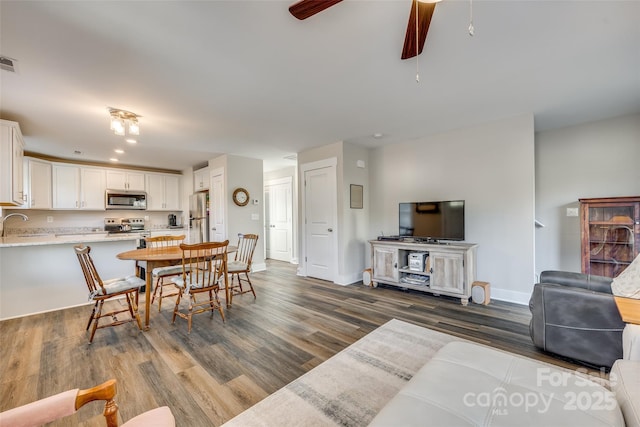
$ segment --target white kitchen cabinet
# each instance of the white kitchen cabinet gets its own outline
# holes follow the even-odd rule
[[[122,170],[106,170],[106,185],[107,189],[134,191],[145,191],[145,175],[143,172],[139,172]]]
[[[81,168],[81,180],[80,184],[81,204],[81,209],[101,210],[105,210],[106,175],[104,169],[98,168]]]
[[[163,236],[167,235],[174,236],[187,235],[188,230],[185,228],[181,229],[172,229],[154,230],[150,231],[150,236],[153,237]]]
[[[24,186],[23,168],[24,144],[19,124],[15,122],[4,120],[0,120],[0,205],[5,206],[18,206],[23,204],[24,200],[23,195]]]
[[[80,207],[79,199],[80,183],[80,168],[76,166],[56,164],[52,167],[53,209],[76,209]]]
[[[60,209],[105,210],[106,171],[102,168],[97,168],[79,167],[74,165],[64,164],[53,164],[53,209]]]
[[[27,158],[24,163],[25,167],[25,180],[26,208],[35,209],[52,209],[52,166],[50,162],[35,159]]]
[[[163,174],[147,173],[146,178],[147,206],[147,210],[170,211],[180,210],[180,176],[169,174]]]
[[[201,191],[209,189],[209,167],[204,168],[200,169],[193,172],[194,182],[194,192]]]

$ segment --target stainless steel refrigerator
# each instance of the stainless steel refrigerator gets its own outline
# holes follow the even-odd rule
[[[190,196],[189,217],[190,217],[189,242],[190,244],[208,242],[209,240],[209,210],[208,206],[209,200],[208,191],[198,192]]]

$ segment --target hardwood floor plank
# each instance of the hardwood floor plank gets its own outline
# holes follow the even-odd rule
[[[165,299],[161,313],[155,304],[151,309],[151,330],[142,333],[133,323],[97,331],[93,344],[89,345],[85,327],[92,307],[84,306],[0,322],[0,387],[0,410],[4,410],[70,389],[91,387],[111,378],[118,380],[117,400],[122,422],[157,406],[169,405],[179,426],[215,426],[223,423],[305,373],[389,320],[394,318],[571,369],[580,367],[572,362],[544,353],[533,346],[528,329],[530,314],[527,306],[494,301],[487,306],[474,304],[462,306],[459,300],[381,286],[377,288],[362,285],[340,286],[321,280],[296,276],[296,265],[267,260],[268,270],[251,274],[257,298],[250,294],[234,297],[232,308],[225,310],[226,322],[216,312],[213,317],[206,313],[194,315],[192,334],[187,334],[187,321],[179,318],[171,324],[173,301]],[[101,404],[95,402],[72,417],[52,424],[56,426],[104,426]]]
[[[237,399],[235,394],[224,385],[220,384],[201,367],[197,365],[179,374],[190,399],[194,400],[207,416],[207,419],[215,425],[219,425],[239,412],[245,406]]]

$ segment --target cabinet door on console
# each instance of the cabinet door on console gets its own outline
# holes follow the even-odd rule
[[[372,247],[374,252],[373,257],[373,280],[383,280],[397,282],[399,278],[398,275],[398,250],[395,248],[391,248],[376,246]]]
[[[433,290],[439,290],[464,294],[464,256],[460,253],[442,253],[430,251],[431,273],[432,271],[430,287]]]

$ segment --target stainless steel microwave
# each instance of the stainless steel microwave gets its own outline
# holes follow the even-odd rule
[[[146,192],[138,191],[114,190],[106,190],[106,198],[105,205],[107,210],[119,209],[122,210],[146,210],[147,206],[147,196]]]

